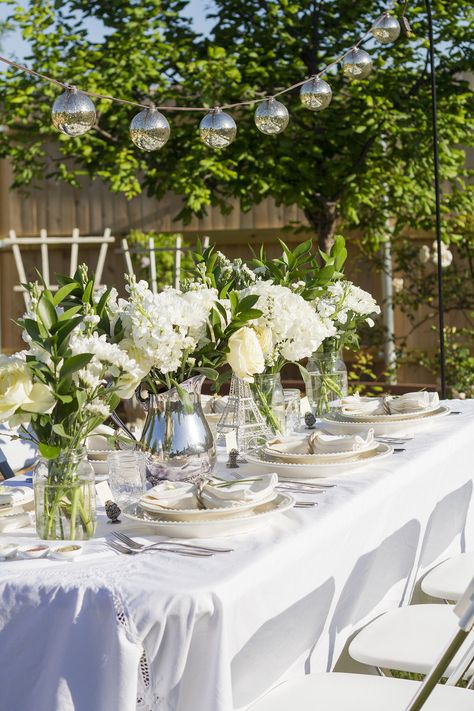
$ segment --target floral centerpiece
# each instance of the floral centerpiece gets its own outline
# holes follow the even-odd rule
[[[55,294],[37,284],[28,284],[29,305],[27,311],[19,321],[27,349],[12,356],[0,356],[0,420],[18,429],[15,437],[31,441],[37,446],[41,458],[36,468],[34,477],[36,522],[39,535],[46,539],[65,539],[88,538],[93,534],[95,522],[95,496],[93,471],[85,459],[84,445],[88,434],[107,418],[122,398],[129,398],[145,373],[138,363],[116,344],[109,341],[106,335],[110,330],[109,289],[100,295],[94,292],[94,280],[89,278],[86,267],[80,267],[73,278],[58,276],[59,289]]]

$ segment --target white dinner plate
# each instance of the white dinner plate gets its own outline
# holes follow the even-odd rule
[[[401,421],[414,419],[418,419],[436,412],[440,409],[440,405],[436,404],[416,412],[412,412],[389,414],[376,414],[362,413],[358,414],[344,413],[338,408],[334,408],[334,415],[341,419],[352,422],[358,422],[362,421],[366,422],[370,421],[377,422],[384,422]]]
[[[308,479],[335,476],[341,475],[356,469],[374,464],[378,464],[380,460],[393,454],[393,448],[386,444],[378,443],[376,449],[360,453],[355,453],[352,458],[341,461],[317,464],[296,464],[271,461],[267,459],[261,454],[246,454],[246,459],[255,467],[268,471],[276,472],[282,478],[288,479],[295,478],[293,479],[303,478]]]
[[[15,513],[22,512],[24,508],[31,509],[31,505],[34,499],[34,493],[33,489],[28,487],[24,487],[25,491],[23,496],[12,504],[0,504],[0,515],[9,515]]]
[[[241,513],[248,511],[273,500],[277,495],[277,491],[272,491],[268,496],[259,501],[236,502],[225,507],[200,509],[182,509],[166,507],[161,506],[146,499],[146,493],[139,502],[140,507],[149,512],[158,514],[167,520],[178,521],[187,521],[222,520],[239,517]]]
[[[413,417],[402,420],[392,420],[390,417],[388,421],[376,422],[372,419],[368,418],[363,421],[351,421],[334,414],[329,414],[323,417],[321,423],[323,429],[331,434],[348,434],[365,433],[370,429],[374,429],[375,436],[398,434],[426,429],[450,413],[450,408],[445,406],[440,406],[434,412],[417,417]]]
[[[360,449],[351,451],[330,452],[313,454],[296,451],[299,445],[305,441],[301,439],[291,438],[290,440],[284,441],[279,445],[283,448],[280,452],[273,448],[267,445],[262,448],[262,453],[264,458],[274,462],[300,464],[313,464],[330,463],[336,461],[351,459],[356,455],[376,449],[379,444],[374,440]]]
[[[234,518],[226,519],[191,521],[173,521],[161,518],[161,513],[153,513],[143,510],[139,504],[131,504],[125,508],[122,515],[129,519],[154,528],[156,534],[179,538],[210,538],[236,535],[250,531],[263,526],[271,524],[273,518],[291,509],[294,505],[295,501],[292,496],[279,492],[276,497],[270,502],[256,506]]]

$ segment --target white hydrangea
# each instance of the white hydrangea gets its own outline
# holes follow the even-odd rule
[[[152,293],[145,281],[138,282],[131,278],[129,288],[130,299],[121,303],[123,310],[121,314],[126,340],[133,345],[134,353],[139,361],[165,374],[177,371],[187,353],[191,354],[195,349],[205,341],[207,323],[213,305],[217,300],[217,292],[212,289],[202,288],[185,293],[171,288],[157,294]]]
[[[320,346],[324,339],[335,334],[335,329],[332,323],[315,312],[311,305],[298,294],[286,287],[274,284],[270,281],[260,281],[240,292],[243,297],[252,294],[259,297],[254,307],[262,311],[262,315],[255,323],[256,329],[269,329],[271,333],[272,347],[266,355],[266,365],[273,365],[280,357],[289,361],[299,361],[309,356]]]

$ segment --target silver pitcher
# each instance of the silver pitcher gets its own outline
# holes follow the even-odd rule
[[[165,479],[176,481],[188,480],[195,481],[207,476],[214,466],[216,459],[215,442],[201,406],[201,388],[206,376],[199,375],[191,378],[181,384],[181,388],[186,391],[188,398],[181,398],[176,388],[157,394],[150,394],[139,398],[147,414],[140,441],[141,445],[147,456],[147,475],[150,480]],[[114,412],[113,420],[129,434],[131,434]]]

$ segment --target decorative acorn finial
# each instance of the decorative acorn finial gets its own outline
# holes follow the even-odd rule
[[[121,511],[120,507],[116,503],[111,500],[105,501],[105,511],[107,516],[110,520],[111,523],[120,523],[119,518]]]
[[[313,428],[316,422],[316,418],[312,412],[309,412],[305,413],[304,418],[305,424],[307,428]]]
[[[229,451],[229,458],[227,463],[227,467],[232,469],[239,468],[239,465],[237,461],[238,460],[239,452],[238,450],[234,448]]]

